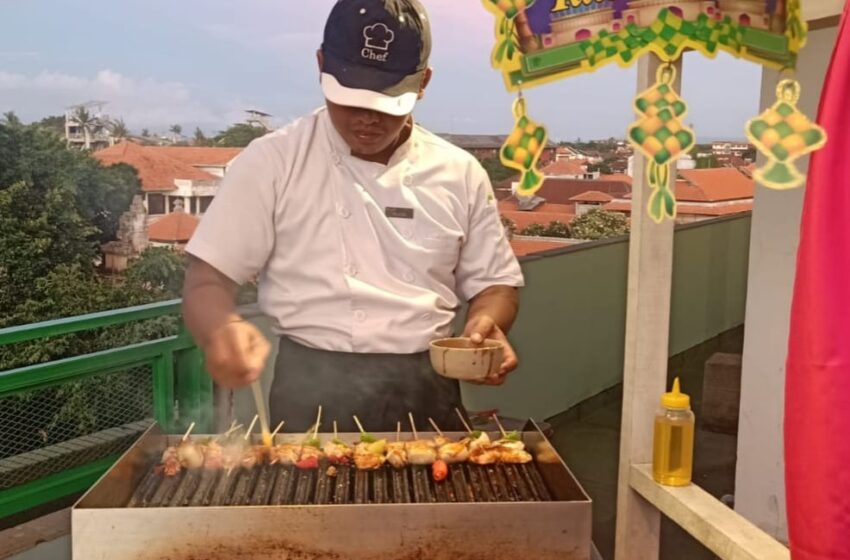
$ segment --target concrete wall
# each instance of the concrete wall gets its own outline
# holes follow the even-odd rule
[[[787,539],[784,490],[783,433],[784,380],[790,307],[795,268],[800,220],[804,190],[775,191],[758,186],[756,190],[752,223],[749,288],[747,303],[736,482],[736,510],[780,540]],[[797,76],[802,85],[802,94],[799,106],[811,119],[816,115],[823,81],[837,32],[835,27],[812,31],[799,59]],[[761,107],[767,107],[775,101],[776,71],[764,70]],[[798,162],[799,169],[806,170],[807,158]]]
[[[520,356],[521,366],[501,388],[465,386],[464,391],[465,404],[472,410],[497,408],[508,416],[544,419],[564,411],[583,400],[621,382],[623,373],[628,245],[626,239],[592,246],[574,247],[557,256],[525,259],[522,264],[528,286],[523,290],[521,313],[510,336]],[[743,323],[744,316],[750,220],[748,216],[677,227],[675,236],[670,348],[671,356]]]

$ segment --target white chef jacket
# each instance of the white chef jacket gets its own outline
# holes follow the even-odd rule
[[[263,312],[274,319],[273,332],[315,349],[365,353],[412,353],[425,350],[432,339],[451,335],[453,319],[460,304],[492,285],[523,286],[523,276],[504,232],[487,173],[472,156],[415,124],[408,140],[396,150],[387,165],[365,161],[350,155],[350,150],[323,108],[251,143],[234,161],[186,250],[240,284],[259,275],[259,303]]]

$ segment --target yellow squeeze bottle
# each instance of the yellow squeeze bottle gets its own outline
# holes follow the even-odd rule
[[[670,486],[685,486],[690,485],[692,478],[695,417],[690,408],[690,397],[680,392],[680,381],[676,378],[671,392],[665,393],[661,399],[661,408],[655,417],[653,451],[653,479],[660,484]]]

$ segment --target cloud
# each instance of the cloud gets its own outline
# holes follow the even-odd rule
[[[164,81],[148,78],[139,79],[108,69],[103,69],[91,77],[46,71],[30,76],[0,71],[0,110],[15,110],[24,120],[37,120],[49,114],[60,114],[66,107],[91,100],[101,100],[106,102],[105,111],[115,118],[122,117],[131,129],[136,130],[143,128],[162,129],[179,122],[185,129],[195,126],[222,128],[233,121],[240,106],[233,102],[199,101],[188,85],[177,81]]]

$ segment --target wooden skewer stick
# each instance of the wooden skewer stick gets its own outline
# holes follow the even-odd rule
[[[353,418],[361,434],[365,434],[366,433],[360,421],[356,415],[354,415]]]
[[[183,436],[181,440],[181,442],[185,442],[194,428],[195,426],[195,422],[192,422]]]
[[[503,438],[507,437],[507,434],[503,426],[499,420],[497,414],[493,413],[492,417],[496,423],[501,433]]]
[[[443,433],[433,419],[429,417],[428,420],[432,427],[433,427],[440,437],[443,437]]]
[[[226,437],[230,435],[232,433],[236,431],[237,431],[243,427],[243,424],[239,423],[237,425],[235,419],[231,427],[224,433],[222,437]]]
[[[334,438],[335,440],[339,439],[338,436],[337,426],[337,422],[335,419],[333,422],[333,430]]]
[[[397,440],[395,441],[399,442],[400,440],[401,427],[401,423],[399,420],[397,423]]]
[[[258,415],[255,415],[253,419],[248,428],[244,437],[245,440],[248,441],[251,435],[253,429],[258,419]]]
[[[316,422],[313,432],[313,439],[317,438],[318,431],[321,424],[322,408],[321,404],[320,406],[319,404],[318,411]]]
[[[275,437],[285,424],[285,421],[281,421],[270,435],[271,440],[273,441]]]
[[[413,417],[412,412],[409,412],[408,415],[412,430],[413,436],[414,436],[414,440],[419,440]]]
[[[467,422],[463,415],[458,408],[455,408],[455,411],[466,430],[471,434],[473,431],[471,427]]]

